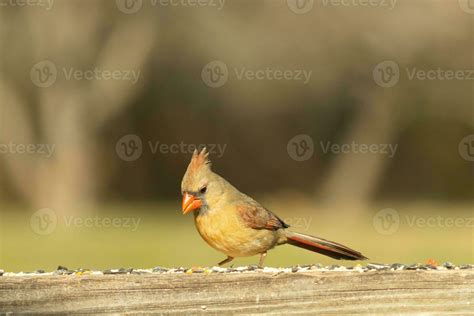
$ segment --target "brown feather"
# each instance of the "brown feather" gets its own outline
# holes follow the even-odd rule
[[[204,147],[199,153],[197,149],[195,149],[191,161],[188,167],[190,171],[190,172],[194,172],[198,170],[203,167],[207,167],[210,168],[211,164],[211,163],[208,157],[209,157],[209,153],[208,153],[206,148]]]
[[[281,228],[286,228],[290,226],[285,223],[270,211],[260,206],[251,205],[247,204],[237,205],[236,208],[239,214],[245,223],[250,227],[256,229],[260,229],[277,230]]]
[[[367,258],[359,252],[341,244],[324,239],[304,234],[288,231],[284,231],[287,238],[287,243],[292,245],[312,251],[331,257],[335,259],[356,260],[363,260]]]

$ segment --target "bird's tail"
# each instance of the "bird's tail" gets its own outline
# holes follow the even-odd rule
[[[354,260],[363,260],[367,258],[359,252],[342,245],[335,242],[312,236],[294,232],[289,231],[285,231],[285,235],[287,239],[286,243],[302,248],[316,252],[325,255],[335,259]]]

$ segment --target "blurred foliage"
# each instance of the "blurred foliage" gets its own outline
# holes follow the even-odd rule
[[[463,137],[473,132],[472,107],[472,80],[409,80],[407,72],[413,69],[472,69],[473,43],[472,17],[461,10],[456,2],[397,1],[395,8],[316,5],[308,14],[293,14],[284,1],[227,1],[221,11],[211,7],[152,6],[148,1],[136,14],[123,14],[113,2],[58,1],[50,11],[35,7],[6,7],[1,10],[2,24],[1,41],[6,49],[0,61],[3,87],[16,96],[1,104],[2,142],[21,140],[28,128],[33,135],[29,142],[55,143],[58,149],[50,164],[63,167],[37,174],[35,166],[19,164],[16,169],[28,169],[30,177],[37,178],[27,188],[25,176],[12,168],[21,158],[0,157],[0,198],[26,202],[39,208],[49,201],[51,207],[69,208],[83,201],[123,200],[132,201],[178,198],[180,180],[190,156],[188,152],[152,154],[147,141],[169,144],[219,144],[227,146],[223,157],[212,156],[216,170],[246,192],[257,193],[293,190],[309,194],[318,193],[342,198],[360,183],[366,182],[366,188],[353,194],[364,199],[473,199],[472,164],[460,158],[456,147]],[[59,80],[54,86],[44,89],[33,86],[29,77],[31,66],[43,59],[52,60],[57,66],[91,70],[95,67],[141,70],[140,81],[132,89],[123,84]],[[349,164],[361,171],[343,170],[337,161],[346,159],[339,155],[322,153],[320,142],[398,143],[398,150],[394,158],[382,157],[378,163],[348,158]],[[284,80],[238,80],[233,70],[242,67],[253,69],[302,69],[313,72],[308,85]],[[307,161],[295,162],[287,153],[287,141],[297,134],[309,134],[315,142],[315,155]],[[132,162],[121,161],[115,150],[116,142],[126,134],[137,134],[144,142],[144,152],[139,160]],[[393,60],[400,65],[400,82],[392,88],[384,89],[375,84],[372,71],[382,60]],[[229,69],[229,80],[223,87],[212,89],[201,80],[202,67],[212,60],[223,60]],[[52,182],[50,193],[34,187]],[[23,118],[7,106],[23,107]],[[65,196],[62,204],[53,200],[60,194]],[[344,188],[344,173],[349,184]]]
[[[395,208],[400,212],[427,217],[442,216],[473,218],[473,164],[461,157],[457,146],[464,137],[473,133],[473,80],[411,80],[408,73],[414,70],[473,70],[474,28],[472,15],[461,10],[458,1],[398,0],[394,8],[354,6],[326,6],[319,0],[307,14],[294,14],[285,1],[227,0],[222,11],[212,7],[154,6],[147,0],[135,14],[125,14],[118,9],[116,1],[55,0],[52,10],[31,6],[1,6],[0,19],[0,144],[55,144],[54,156],[47,158],[36,155],[0,154],[0,267],[13,270],[52,269],[59,263],[70,267],[107,268],[114,266],[150,267],[156,265],[211,265],[223,258],[200,240],[189,218],[179,217],[180,182],[190,157],[189,151],[151,153],[149,142],[167,144],[218,144],[225,147],[224,155],[211,154],[214,169],[242,191],[268,202],[268,206],[283,217],[313,218],[310,233],[347,244],[366,253],[375,262],[422,262],[429,258],[458,263],[473,261],[473,227],[423,229],[401,226],[399,233],[384,237],[374,232],[373,215],[382,208]],[[29,224],[31,213],[42,208],[51,208],[60,216],[81,216],[140,217],[142,226],[135,232],[112,229],[69,229],[60,225],[54,234],[42,237],[33,233]],[[239,80],[234,71],[241,69],[300,69],[313,72],[308,84],[285,80]],[[100,69],[141,71],[137,84],[114,80],[66,80],[61,72],[70,67],[81,70]],[[397,145],[396,155],[323,153],[321,143],[349,144],[353,143]],[[268,257],[269,266],[332,261],[288,246],[273,251]],[[373,80],[374,67],[389,59],[400,65],[400,81],[391,88],[382,88]],[[204,67],[215,59],[225,63],[230,74],[227,82],[220,88],[209,88],[201,76]],[[143,154],[135,161],[124,161],[116,151],[117,142],[128,133],[139,136],[143,143]],[[39,61],[50,60],[58,69],[59,76],[53,85],[44,89],[36,85],[30,74]],[[314,140],[314,155],[306,161],[293,160],[287,148],[289,140],[303,133]],[[255,263],[253,257],[235,263]]]

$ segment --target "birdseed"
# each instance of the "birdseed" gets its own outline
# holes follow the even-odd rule
[[[352,266],[344,266],[336,265],[324,266],[320,264],[302,265],[298,265],[290,267],[267,267],[261,268],[255,265],[232,267],[220,267],[216,266],[212,267],[195,267],[187,268],[183,267],[171,268],[166,268],[158,266],[151,269],[138,269],[128,268],[108,269],[100,271],[93,271],[88,269],[80,268],[72,270],[60,265],[55,271],[50,272],[40,269],[33,272],[6,272],[0,268],[0,276],[20,276],[43,275],[74,275],[78,276],[85,275],[123,275],[132,274],[136,275],[155,274],[207,274],[230,273],[273,273],[271,274],[312,272],[316,271],[325,272],[333,271],[344,272],[358,272],[362,273],[367,272],[390,271],[413,270],[429,270],[433,271],[450,270],[461,270],[474,269],[474,264],[464,264],[457,266],[450,262],[446,262],[437,266],[430,264],[421,264],[417,263],[408,265],[399,263],[388,264],[370,263],[365,266],[360,265]]]

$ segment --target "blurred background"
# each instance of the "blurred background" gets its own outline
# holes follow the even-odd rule
[[[180,182],[195,147],[208,147],[214,170],[285,220],[295,230],[333,240],[361,251],[375,263],[443,261],[474,263],[474,136],[473,125],[474,35],[474,2],[470,0],[382,0],[378,1],[294,0],[126,0],[108,1],[46,0],[36,1],[4,0],[0,2],[0,268],[10,271],[54,270],[58,265],[96,269],[127,267],[144,268],[159,266],[212,266],[225,257],[204,243],[195,229],[192,217],[181,215]],[[285,245],[269,253],[265,264],[275,266],[317,263],[351,265]],[[235,265],[257,263],[258,257],[234,260]]]

